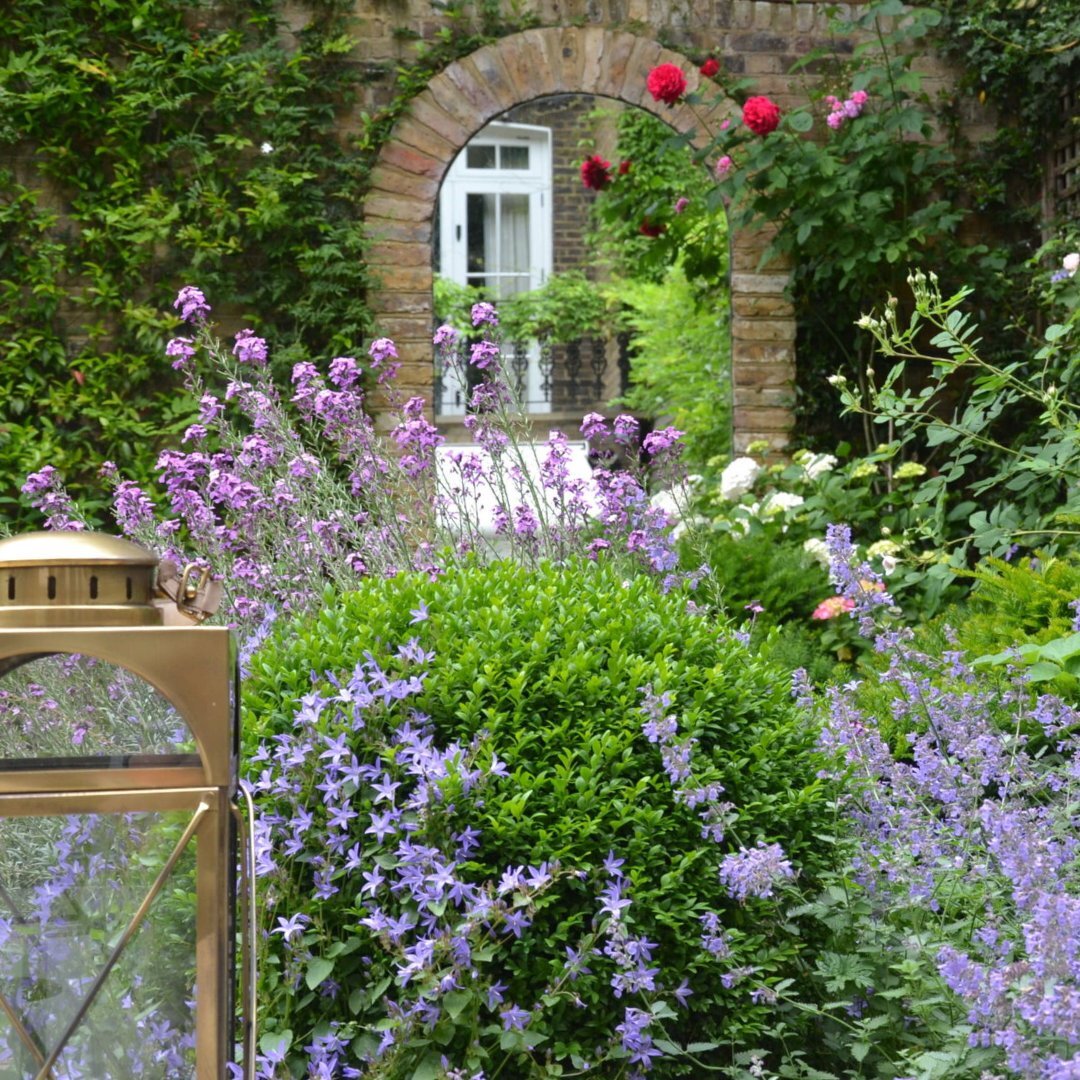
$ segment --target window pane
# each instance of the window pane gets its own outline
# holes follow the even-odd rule
[[[529,169],[529,145],[503,145],[500,149],[500,164],[502,169]]]
[[[495,289],[498,299],[503,300],[516,294],[529,291],[531,287],[531,274],[508,274],[499,276],[495,284]]]
[[[497,195],[470,193],[466,196],[467,271],[470,275],[498,269],[495,263],[497,256],[495,245],[497,200]]]
[[[502,272],[527,272],[530,267],[529,226],[529,196],[524,194],[506,194],[501,197],[501,214],[498,270]]]
[[[143,679],[123,668],[86,655],[43,656],[20,665],[0,679],[0,768],[11,770],[23,768],[131,767],[147,755],[156,755],[156,763],[199,764],[192,734],[167,699]]]
[[[0,821],[0,990],[18,1020],[18,1027],[0,1010],[0,1077],[35,1077],[39,1058],[51,1052],[76,1015],[91,985],[104,968],[116,941],[128,926],[191,817],[190,811],[13,818]],[[55,1077],[134,1077],[191,1080],[194,1076],[194,1017],[191,1009],[196,961],[195,902],[196,850],[186,847],[147,916],[103,982],[99,994],[59,1058]]]
[[[496,147],[488,145],[469,145],[466,149],[466,167],[472,169],[494,169],[496,165]]]

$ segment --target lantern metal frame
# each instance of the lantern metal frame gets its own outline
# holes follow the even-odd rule
[[[113,965],[133,937],[184,850],[195,841],[196,906],[195,919],[195,1080],[223,1080],[233,1050],[235,1009],[236,873],[239,851],[244,901],[241,972],[244,1024],[242,1033],[244,1072],[254,1075],[254,922],[252,844],[236,806],[239,738],[236,640],[226,627],[162,624],[144,618],[148,606],[136,599],[131,617],[122,611],[106,617],[129,625],[55,625],[58,619],[92,620],[93,609],[65,616],[58,606],[42,608],[41,621],[50,625],[12,626],[6,614],[23,620],[36,609],[24,606],[18,614],[0,609],[0,674],[41,656],[81,654],[123,667],[154,687],[183,719],[195,741],[196,753],[148,753],[80,758],[0,759],[0,819],[75,814],[190,811],[187,826],[59,1041],[46,1053],[30,1035],[1,991],[0,1006],[39,1065],[35,1080],[55,1080],[54,1065],[81,1023]],[[59,568],[42,543],[41,564],[54,578]],[[12,565],[3,559],[6,542],[0,542],[0,568]],[[60,600],[66,591],[53,589]]]

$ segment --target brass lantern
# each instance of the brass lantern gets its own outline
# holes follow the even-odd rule
[[[96,533],[42,532],[0,540],[0,688],[19,681],[36,708],[11,708],[11,692],[0,691],[0,926],[0,1077],[64,1080],[70,1075],[105,1080],[133,1077],[224,1079],[236,1044],[236,941],[251,942],[252,905],[237,919],[237,863],[250,887],[250,851],[237,815],[238,692],[235,639],[225,627],[193,625],[215,605],[218,586],[198,567],[181,571],[130,541]],[[67,674],[72,701],[84,690],[99,704],[80,707],[30,678],[41,662]],[[253,1072],[253,1013],[246,999],[243,1061],[246,1074]],[[82,717],[84,707],[95,718],[69,730],[57,715]],[[251,996],[251,955],[244,944],[244,998]],[[157,713],[144,704],[139,688],[162,704]]]

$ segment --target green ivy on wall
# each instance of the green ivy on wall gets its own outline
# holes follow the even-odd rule
[[[176,324],[166,313],[179,285],[198,284],[228,321],[250,326],[273,342],[275,371],[284,375],[295,361],[357,351],[372,329],[360,216],[366,180],[376,153],[408,100],[446,63],[498,35],[520,29],[528,20],[500,17],[497,2],[440,8],[445,28],[412,47],[413,59],[392,72],[357,65],[347,57],[356,42],[352,0],[305,0],[305,25],[294,34],[282,31],[282,5],[271,0],[140,0],[22,0],[7,11],[0,29],[0,478],[0,517],[12,528],[27,527],[16,496],[23,475],[48,463],[59,468],[84,504],[94,508],[98,466],[110,458],[136,480],[148,478],[161,447],[177,441],[193,415],[162,349]],[[363,79],[385,79],[393,88],[388,106],[371,115],[353,109]],[[353,133],[342,131],[348,113]]]

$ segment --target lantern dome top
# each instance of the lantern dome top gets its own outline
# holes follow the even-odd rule
[[[160,560],[152,552],[128,540],[101,533],[74,531],[38,532],[24,534],[0,541],[0,628],[88,627],[162,625],[162,610],[154,604],[154,576]]]
[[[110,566],[155,567],[158,562],[157,556],[141,546],[126,539],[96,532],[68,531],[37,531],[0,540],[0,569],[7,568],[37,566]]]

